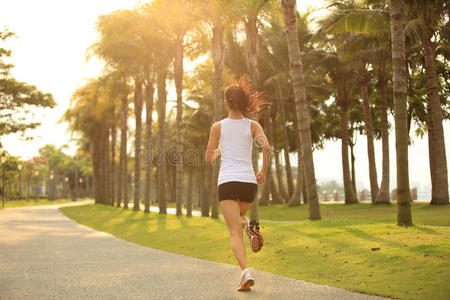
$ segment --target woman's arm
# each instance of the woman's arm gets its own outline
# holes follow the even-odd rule
[[[257,181],[260,185],[261,184],[265,182],[266,173],[269,166],[270,161],[271,157],[271,152],[270,154],[271,148],[269,142],[261,126],[258,122],[254,121],[252,123],[252,134],[258,144],[262,149],[263,153],[263,164],[261,169],[256,176]]]
[[[205,159],[207,163],[210,163],[222,154],[221,153],[220,148],[218,148],[218,144],[220,136],[221,126],[221,122],[217,122],[212,125],[205,155]]]

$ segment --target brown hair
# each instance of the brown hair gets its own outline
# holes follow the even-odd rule
[[[245,78],[246,77],[241,77],[237,82],[232,84],[228,86],[225,92],[226,101],[231,109],[239,111],[244,117],[256,120],[259,118],[259,111],[263,105],[269,104],[269,102],[264,101],[262,98],[262,92],[253,91],[248,83]]]

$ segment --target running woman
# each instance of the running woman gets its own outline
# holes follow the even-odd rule
[[[223,215],[229,230],[232,250],[241,269],[238,291],[250,291],[251,286],[255,283],[247,267],[246,252],[243,237],[244,228],[249,238],[251,248],[255,252],[259,251],[263,245],[263,238],[259,230],[259,225],[256,220],[249,221],[245,215],[254,200],[257,190],[257,185],[265,182],[266,173],[270,159],[270,146],[261,126],[256,120],[260,107],[268,103],[261,99],[261,93],[252,92],[246,80],[242,77],[238,82],[229,86],[226,90],[224,103],[229,117],[212,124],[205,157],[206,161],[210,163],[220,156],[221,162],[218,180],[218,197]],[[252,163],[252,149],[254,140],[260,145],[263,151],[263,166],[256,176]]]

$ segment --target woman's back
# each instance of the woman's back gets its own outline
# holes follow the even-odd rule
[[[253,139],[251,131],[251,120],[247,118],[235,119],[226,118],[221,121],[221,133],[219,141],[221,152],[221,163],[218,181],[218,185],[227,182],[235,181],[244,182],[257,183],[252,163],[252,153]]]

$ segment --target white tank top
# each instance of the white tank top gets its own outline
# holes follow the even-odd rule
[[[219,143],[221,150],[221,163],[218,178],[218,185],[228,182],[233,181],[257,183],[255,174],[252,163],[252,156],[253,138],[251,132],[251,120],[247,118],[235,119],[226,118],[221,121],[221,133]]]

